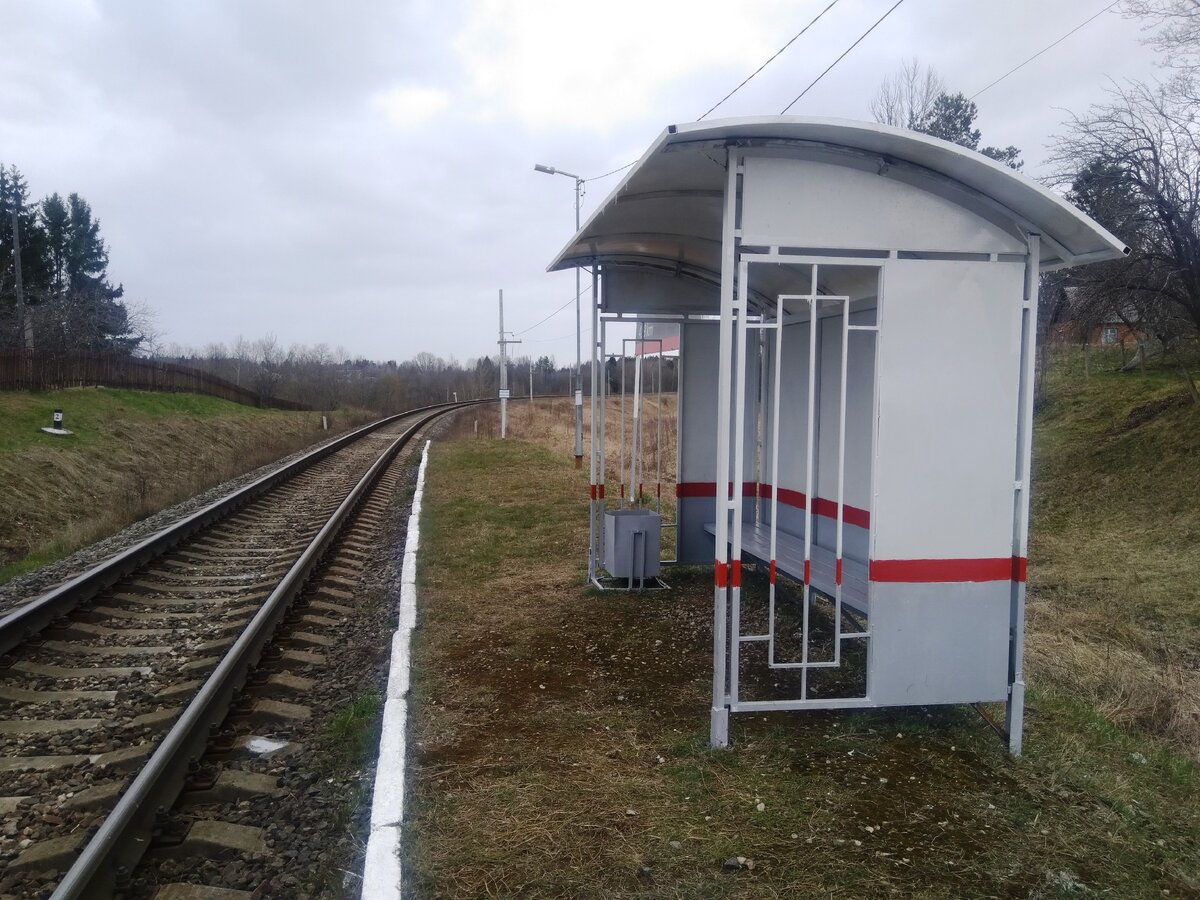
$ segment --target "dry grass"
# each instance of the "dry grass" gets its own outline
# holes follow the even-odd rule
[[[677,464],[677,395],[663,393],[660,411],[658,397],[645,397],[643,433],[642,476],[643,503],[662,514],[664,523],[674,523],[676,511],[675,487]],[[568,460],[574,460],[574,407],[571,398],[555,398],[511,401],[509,405],[509,435],[515,440],[532,443]],[[623,429],[620,399],[611,397],[607,400],[605,453],[606,495],[611,500],[621,497],[622,486],[632,500],[636,489],[631,487],[629,469],[632,441],[631,410],[627,407]],[[453,434],[459,438],[499,438],[499,405],[488,404],[457,420]],[[587,490],[586,477],[589,465],[591,416],[590,401],[585,396],[583,424],[583,490]],[[665,558],[674,558],[674,532],[668,529],[663,532],[661,548]]]
[[[412,812],[405,865],[411,897],[658,897],[1024,897],[1197,895],[1200,891],[1200,801],[1191,765],[1151,738],[1116,727],[1085,704],[1056,692],[1032,691],[1026,759],[1013,762],[977,716],[965,709],[734,718],[731,750],[707,749],[711,590],[709,573],[673,572],[674,591],[648,596],[590,592],[582,585],[586,529],[586,474],[574,471],[568,440],[554,447],[481,439],[436,445],[430,463],[421,554],[421,623],[414,655]],[[754,860],[754,869],[725,870],[722,862],[738,855]],[[569,436],[566,403],[557,432]]]
[[[1200,759],[1200,496],[1200,408],[1187,402],[1176,374],[1153,370],[1148,375],[1101,372],[1096,360],[1090,377],[1084,377],[1079,360],[1067,358],[1053,370],[1048,406],[1039,416],[1035,436],[1035,476],[1030,550],[1029,665],[1035,679],[1046,687],[1086,700],[1119,724],[1133,724],[1167,738]]]
[[[256,410],[205,396],[94,389],[42,393],[2,392],[0,400],[4,424],[0,439],[0,576],[9,577],[70,553],[78,547],[112,533],[146,515],[333,434],[321,430],[320,414]],[[55,405],[64,407],[73,437],[57,438],[38,431]],[[366,419],[363,413],[336,414],[333,427],[344,428]]]
[[[509,401],[509,434],[513,439],[537,444],[553,453],[562,453],[572,459],[574,451],[574,408],[571,398],[555,398]],[[676,395],[663,394],[660,411],[658,398],[648,397],[644,399],[643,432],[645,445],[643,458],[643,481],[649,494],[657,471],[661,471],[661,482],[665,488],[674,486],[676,474],[677,423]],[[632,435],[631,411],[627,406],[623,430],[620,399],[609,397],[606,409],[606,472],[608,484],[613,487],[629,482],[629,458]],[[460,417],[455,432],[460,437],[476,435],[474,423],[478,420],[478,437],[499,438],[499,407],[494,403],[477,408],[474,413]],[[588,463],[591,417],[590,403],[585,396],[583,424],[584,468]],[[625,466],[623,472],[620,465],[622,440],[625,446]]]

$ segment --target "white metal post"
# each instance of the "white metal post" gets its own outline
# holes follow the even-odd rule
[[[838,443],[837,501],[835,570],[834,653],[834,664],[840,665],[842,598],[845,474],[848,361],[850,306],[850,300],[848,296],[843,302],[840,372],[839,388],[840,392]]]
[[[644,346],[645,324],[640,321],[637,326],[637,339],[635,343],[635,369],[633,402],[631,416],[630,482],[631,505],[638,505],[642,502],[641,491],[641,458],[643,451],[642,428],[642,365]]]
[[[814,264],[811,271],[809,306],[810,311],[809,358],[807,417],[804,550],[804,565],[802,593],[802,642],[801,699],[807,699],[809,642],[809,623],[811,592],[810,581],[811,551],[815,521],[814,509],[816,489],[814,472],[816,453],[816,395],[819,306],[817,297],[818,285],[818,266]]]
[[[598,467],[597,474],[598,516],[597,551],[598,569],[600,560],[604,559],[605,539],[603,527],[603,519],[606,508],[606,478],[607,456],[606,421],[607,403],[607,372],[599,377],[600,385],[598,401],[599,411],[599,432],[597,438]],[[606,355],[606,321],[601,318],[599,329],[600,334],[598,354],[603,361]]]
[[[597,445],[598,417],[597,401],[598,385],[598,356],[602,356],[598,323],[599,311],[599,267],[593,264],[592,273],[592,314],[591,347],[590,435],[589,452],[589,530],[588,577],[589,582],[596,577],[599,564],[598,543],[598,530],[603,526],[599,515],[600,503],[597,486],[598,449]]]
[[[625,508],[625,501],[626,495],[624,477],[625,479],[625,441],[626,425],[625,410],[626,380],[625,376],[626,368],[625,344],[622,340],[622,353],[620,359],[621,370],[620,421],[620,441],[618,467],[618,473],[620,481],[620,508]]]
[[[580,266],[575,266],[576,292],[576,338],[577,360],[575,378],[575,464],[577,469],[582,467],[583,448],[582,443],[582,384],[581,361],[581,333]],[[579,230],[583,179],[575,176],[575,218],[576,234]]]
[[[1027,558],[1032,444],[1037,311],[1039,298],[1040,234],[1029,234],[1022,313],[1019,401],[1018,442],[1015,479],[1015,491],[1012,598],[1010,604],[1009,695],[1006,707],[1006,726],[1009,736],[1009,750],[1015,756],[1021,756],[1023,739],[1024,681],[1023,668],[1026,593],[1025,564]]]
[[[748,264],[744,260],[738,264],[738,283],[734,310],[736,315],[735,336],[733,419],[733,450],[732,497],[728,505],[732,513],[732,538],[729,552],[730,572],[731,633],[729,639],[729,687],[730,703],[738,703],[741,630],[740,626],[741,570],[745,436],[747,361],[746,357],[747,325]]]
[[[784,307],[783,296],[779,295],[776,306],[774,375],[772,387],[772,412],[770,421],[772,462],[771,482],[772,486],[770,536],[768,646],[768,664],[774,666],[774,657],[777,543],[779,482],[779,427],[781,387],[781,369]]]
[[[662,384],[663,346],[661,338],[658,345],[657,368],[657,381],[656,400],[657,408],[656,423],[655,468],[656,494],[656,511],[661,515],[661,458],[662,436],[662,407],[663,403]]]
[[[734,290],[736,256],[735,237],[739,157],[734,151],[726,150],[726,180],[722,232],[722,258],[720,291],[721,313],[719,332],[718,380],[716,422],[717,438],[714,593],[713,664],[712,704],[710,718],[710,744],[715,747],[727,746],[729,707],[726,693],[727,633],[727,581],[729,554],[728,537],[729,514],[728,493],[730,439],[730,367],[732,362]]]

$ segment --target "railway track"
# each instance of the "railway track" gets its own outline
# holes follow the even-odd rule
[[[277,793],[268,776],[213,765],[210,759],[277,755],[288,746],[250,734],[305,719],[304,698],[317,687],[311,675],[337,647],[339,628],[353,613],[354,590],[368,547],[361,532],[378,518],[380,499],[369,495],[379,480],[395,482],[395,456],[429,423],[450,410],[443,407],[420,410],[361,430],[248,486],[20,608],[0,621],[0,773],[0,895],[81,898],[144,894],[162,878],[132,878],[147,847],[176,844],[180,855],[225,851],[253,853],[261,834],[251,826],[188,814],[186,833],[169,824],[168,812],[186,787],[186,799],[238,805]],[[321,586],[297,610],[292,606],[318,569]],[[231,708],[241,727],[219,732]],[[213,736],[222,735],[216,756],[203,756]],[[201,896],[169,887],[160,896]],[[336,545],[333,564],[320,566]]]

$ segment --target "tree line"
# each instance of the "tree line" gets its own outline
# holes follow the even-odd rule
[[[122,301],[123,285],[113,285],[108,276],[108,248],[90,204],[77,193],[50,195],[32,202],[26,180],[16,166],[0,164],[0,347],[50,351],[104,351],[131,352],[141,341],[126,305]]]
[[[375,361],[351,355],[345,348],[324,344],[283,346],[273,334],[252,341],[241,336],[231,343],[213,343],[199,349],[173,345],[158,349],[155,358],[208,372],[259,394],[305,403],[321,410],[350,406],[386,413],[455,400],[495,398],[499,392],[500,374],[498,359],[486,356],[464,362],[422,351],[409,361]],[[528,397],[531,372],[534,396],[569,394],[573,380],[573,367],[558,365],[551,356],[511,358],[508,363],[508,380],[513,397]],[[585,364],[585,387],[590,377]]]

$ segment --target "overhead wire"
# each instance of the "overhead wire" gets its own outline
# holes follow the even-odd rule
[[[519,331],[511,332],[514,337],[521,335],[533,330],[568,308],[577,298],[573,296],[562,305],[555,310],[533,325]],[[579,297],[581,297],[592,289],[590,284],[580,291]]]
[[[636,162],[636,159],[618,168],[604,174],[582,179],[583,182],[588,182],[602,179],[618,173],[633,166]]]
[[[575,336],[575,332],[573,331],[566,334],[551,338],[533,339],[525,341],[525,343],[543,343],[563,340]],[[589,336],[591,332],[590,326],[580,333],[581,337]]]
[[[1097,18],[1110,10],[1121,2],[1121,0],[1115,0],[1075,27],[1052,43],[1028,58],[968,98],[973,100],[1049,50],[1058,45]]]
[[[843,59],[898,7],[905,1],[898,0],[852,44],[803,90],[800,94],[781,110],[780,115],[785,114],[818,83]]]
[[[696,121],[701,121],[731,98],[804,34],[833,7],[841,0],[832,0],[829,4],[825,7],[795,35],[768,59],[731,91],[699,117]],[[585,182],[598,180],[609,177],[627,169],[636,164],[636,160],[603,174],[583,179]]]
[[[832,0],[824,9],[768,59],[731,91],[699,117],[697,121],[701,121],[731,98],[780,55],[785,51],[800,37],[805,33],[831,9],[840,0]]]

